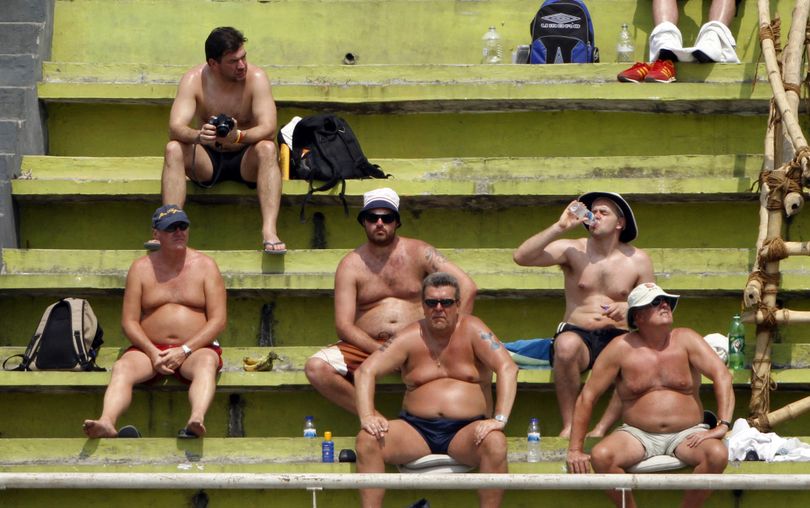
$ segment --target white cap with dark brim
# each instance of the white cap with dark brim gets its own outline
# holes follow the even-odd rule
[[[680,295],[666,293],[661,287],[654,283],[649,282],[640,284],[634,288],[628,296],[627,302],[628,302],[627,321],[629,328],[635,328],[634,317],[634,311],[649,305],[657,297],[663,297],[667,299],[670,309],[674,312],[676,306]]]
[[[357,217],[358,222],[362,224],[364,214],[370,210],[377,209],[388,209],[396,214],[398,224],[400,220],[398,208],[400,203],[400,199],[396,192],[388,187],[377,189],[364,193],[364,205]]]

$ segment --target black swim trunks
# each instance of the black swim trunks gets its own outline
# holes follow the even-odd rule
[[[255,189],[257,183],[247,181],[242,178],[240,171],[241,162],[249,145],[245,145],[241,150],[230,152],[222,152],[205,145],[201,145],[209,156],[214,169],[212,179],[206,182],[194,182],[201,187],[210,187],[217,183],[229,180],[245,184],[248,188]]]
[[[578,334],[589,350],[589,363],[587,368],[591,369],[597,357],[613,338],[623,334],[628,333],[628,330],[612,327],[590,330],[585,329],[562,321],[558,326],[555,337],[564,332],[572,332]],[[552,343],[550,354],[550,363],[553,367],[554,355],[554,344]]]
[[[445,418],[426,419],[417,417],[410,414],[403,410],[398,417],[405,421],[417,430],[425,440],[433,454],[446,454],[450,443],[457,433],[460,430],[472,422],[485,419],[485,416],[481,415],[471,419],[461,420],[443,419]]]

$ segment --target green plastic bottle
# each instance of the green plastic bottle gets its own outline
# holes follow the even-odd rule
[[[728,366],[733,370],[739,370],[744,368],[745,362],[745,355],[744,351],[745,343],[745,329],[739,314],[733,316],[728,336],[729,341],[728,356]]]

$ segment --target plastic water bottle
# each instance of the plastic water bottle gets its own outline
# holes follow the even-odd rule
[[[482,63],[487,64],[497,64],[502,62],[502,45],[500,36],[496,30],[495,26],[490,26],[488,30],[483,37],[483,54]]]
[[[618,38],[617,47],[617,62],[622,63],[634,63],[634,54],[635,50],[632,37],[629,31],[628,24],[623,24]]]
[[[334,443],[332,440],[332,434],[329,430],[324,433],[324,439],[322,442],[322,462],[327,463],[334,463]]]
[[[734,315],[732,319],[728,336],[729,341],[728,366],[733,370],[739,370],[744,368],[745,358],[744,352],[745,342],[745,329],[741,319],[740,315]]]
[[[540,461],[540,444],[541,438],[538,419],[536,418],[530,418],[527,434],[527,462],[534,463]]]
[[[317,433],[316,428],[314,422],[314,416],[306,416],[303,428],[303,437],[308,438],[317,438]]]
[[[569,210],[573,213],[579,218],[585,217],[587,219],[583,222],[587,225],[592,225],[594,220],[594,215],[583,203],[577,202],[570,206]]]

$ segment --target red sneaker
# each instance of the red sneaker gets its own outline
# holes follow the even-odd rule
[[[644,81],[645,76],[649,73],[650,67],[647,63],[637,62],[631,67],[623,71],[616,76],[619,82],[627,82],[638,83]]]
[[[644,79],[645,82],[649,82],[668,83],[676,80],[675,68],[673,62],[669,60],[663,60],[659,59],[654,62],[651,67],[649,72]]]

